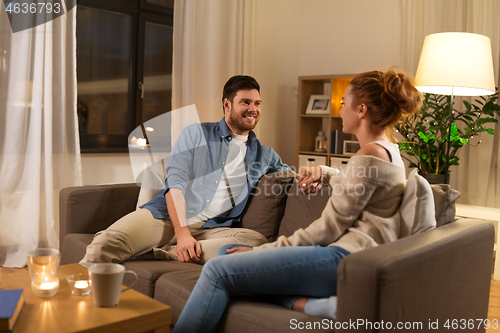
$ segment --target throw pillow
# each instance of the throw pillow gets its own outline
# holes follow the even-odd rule
[[[287,199],[286,193],[294,178],[294,173],[284,171],[268,174],[263,176],[252,191],[245,209],[242,215],[241,223],[239,226],[257,231],[264,235],[270,243],[276,239],[281,220],[284,212]]]
[[[281,222],[278,235],[289,237],[299,228],[305,228],[320,217],[332,193],[332,187],[328,184],[324,184],[322,188],[316,193],[305,194],[299,190],[297,181],[294,181],[294,183],[290,189],[288,195],[284,216]]]
[[[160,190],[165,187],[164,179],[166,178],[163,159],[147,168],[139,175],[136,181],[141,188],[139,194],[136,209],[139,209],[140,206],[146,203],[155,198]]]
[[[416,169],[409,174],[405,190],[400,208],[401,216],[402,220],[399,238],[406,237],[421,232],[432,229],[436,227],[436,223],[434,201],[433,193],[430,184],[423,177],[418,174],[418,170]]]
[[[456,212],[455,201],[462,195],[459,191],[452,189],[449,185],[445,184],[439,184],[435,185],[431,185],[432,190],[434,199],[437,227],[441,226],[454,221]]]

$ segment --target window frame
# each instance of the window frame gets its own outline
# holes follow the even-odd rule
[[[113,12],[132,16],[132,34],[130,37],[129,87],[128,102],[128,133],[130,133],[136,128],[142,124],[142,107],[141,90],[139,86],[139,82],[144,82],[144,55],[145,27],[147,22],[155,23],[169,26],[173,28],[173,9],[152,4],[148,4],[145,0],[77,0],[77,6],[82,6],[93,9]],[[128,138],[129,134],[80,134],[80,147],[81,153],[128,153]]]

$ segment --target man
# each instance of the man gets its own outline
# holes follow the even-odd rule
[[[260,87],[256,80],[249,76],[238,75],[230,78],[224,87],[222,100],[224,113],[224,118],[218,123],[205,123],[192,125],[185,128],[175,143],[166,167],[167,175],[165,186],[155,198],[135,211],[123,217],[104,231],[99,232],[88,247],[86,254],[80,263],[86,265],[95,262],[120,262],[154,250],[154,259],[168,259],[202,264],[216,255],[222,245],[238,243],[253,246],[258,246],[266,242],[265,237],[256,231],[242,228],[231,228],[233,222],[238,222],[248,199],[251,188],[255,186],[260,177],[265,174],[289,169],[274,150],[261,144],[252,131],[259,121],[261,110]]]

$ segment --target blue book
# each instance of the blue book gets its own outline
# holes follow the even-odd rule
[[[333,154],[337,154],[336,150],[336,146],[337,134],[338,130],[334,130],[333,132],[332,130],[331,141],[331,148],[330,153]]]
[[[346,134],[340,130],[334,130],[333,132],[332,130],[331,143],[331,148],[330,153],[333,154],[344,154],[343,147],[344,142],[347,138],[347,134]]]
[[[20,313],[24,305],[24,299],[22,295],[24,289],[12,289],[10,290],[0,290],[0,332],[8,332],[13,331],[14,328]]]
[[[344,142],[347,138],[347,134],[346,134],[341,130],[337,130],[336,133],[336,154],[344,154],[344,150],[343,152],[344,146]]]

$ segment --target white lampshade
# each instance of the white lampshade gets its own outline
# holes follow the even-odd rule
[[[468,33],[451,32],[426,35],[415,79],[417,89],[425,93],[431,93],[445,95],[451,95],[453,90],[453,94],[459,96],[476,96],[493,94],[495,90],[494,72],[490,39],[483,35]]]

